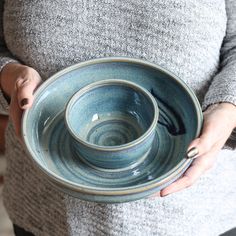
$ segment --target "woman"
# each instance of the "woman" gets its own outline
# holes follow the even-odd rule
[[[236,165],[235,152],[221,151],[216,165],[203,175],[216,161],[217,154],[227,141],[227,146],[232,148],[236,147],[236,140],[231,134],[236,125],[236,2],[232,0],[198,0],[167,0],[143,1],[139,0],[115,1],[97,0],[49,1],[43,0],[23,1],[7,0],[1,3],[2,34],[1,57],[1,86],[4,96],[11,98],[10,109],[11,122],[7,131],[7,150],[8,166],[4,193],[5,205],[14,224],[36,235],[208,235],[217,235],[235,226],[236,219],[235,212],[236,189],[235,172]],[[145,199],[129,203],[108,205],[84,202],[57,191],[44,179],[27,156],[21,144],[14,133],[20,136],[20,125],[22,111],[30,108],[33,100],[33,93],[40,83],[59,70],[77,62],[104,56],[124,56],[140,58],[159,64],[173,72],[185,81],[196,93],[204,111],[205,121],[201,136],[189,145],[187,156],[196,160],[181,178],[159,193],[163,198]],[[1,109],[7,108],[7,104],[1,96]],[[192,185],[191,189],[183,190]]]

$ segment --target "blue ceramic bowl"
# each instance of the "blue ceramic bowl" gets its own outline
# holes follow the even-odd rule
[[[116,58],[102,58],[80,63],[65,69],[52,76],[37,89],[32,108],[26,111],[23,116],[22,136],[29,154],[38,169],[42,171],[44,177],[60,190],[79,198],[91,201],[110,203],[131,201],[146,197],[160,190],[181,176],[191,163],[192,160],[186,158],[186,151],[190,142],[199,135],[202,124],[202,115],[201,108],[193,91],[179,78],[172,73],[157,65],[146,61],[130,58],[114,57]],[[112,79],[121,79],[135,83],[149,91],[157,100],[159,111],[158,123],[151,149],[144,161],[135,167],[120,171],[112,170],[99,170],[88,165],[79,159],[71,147],[72,139],[65,125],[64,116],[66,106],[71,97],[82,88],[94,82]]]
[[[128,167],[133,168],[138,165],[144,160],[151,148],[155,134],[158,118],[158,107],[155,99],[147,90],[131,82],[123,80],[103,80],[88,85],[77,92],[70,100],[66,108],[65,117],[65,122],[69,131],[74,139],[73,145],[78,156],[80,158],[87,162],[95,168],[116,169],[120,169]]]

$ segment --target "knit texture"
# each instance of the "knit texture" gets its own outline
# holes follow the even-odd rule
[[[4,2],[2,1],[0,1],[0,71],[2,70],[5,65],[11,62],[16,62],[16,61],[11,54],[7,48],[5,44],[4,36],[3,31],[3,6]],[[8,112],[8,105],[4,98],[3,94],[2,93],[0,88],[0,114],[7,114]]]
[[[124,1],[116,0],[62,0],[58,1],[36,0],[17,1],[13,0],[5,0],[4,10],[1,0],[0,17],[3,21],[3,30],[0,34],[1,38],[0,64],[1,68],[13,59],[36,69],[44,80],[56,72],[70,65],[93,58],[112,56],[125,56],[144,59],[162,66],[176,74],[194,90],[204,109],[211,104],[222,102],[229,102],[236,105],[236,21],[235,17],[236,5],[235,0],[198,0],[128,0]],[[148,199],[122,204],[99,204],[82,201],[69,196],[55,189],[40,173],[15,137],[13,128],[11,123],[7,131],[7,151],[8,165],[5,179],[4,202],[10,216],[14,223],[37,235],[47,236],[62,235],[82,236],[91,235],[98,236],[102,235],[127,236],[136,235],[175,236],[215,236],[236,226],[236,180],[236,153],[231,151],[222,151],[217,164],[192,187],[162,199]],[[0,96],[0,109],[5,109],[6,105]],[[235,146],[235,141],[231,141],[231,147]]]

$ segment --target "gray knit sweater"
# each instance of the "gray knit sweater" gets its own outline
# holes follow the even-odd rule
[[[187,83],[196,93],[204,109],[211,104],[225,101],[236,105],[236,0],[125,0],[59,0],[55,1],[39,0],[6,0],[5,4],[0,0],[0,64],[1,68],[10,61],[15,60],[34,68],[46,79],[59,70],[75,63],[94,58],[108,56],[126,56],[144,59],[158,64],[175,73]],[[146,199],[124,204],[99,204],[82,201],[59,192],[44,179],[39,172],[16,139],[11,124],[7,131],[7,152],[8,166],[5,180],[4,201],[9,214],[13,222],[37,235],[47,236],[82,235],[142,236],[146,235],[175,236],[187,235],[196,236],[214,236],[236,226],[236,153],[232,151],[222,151],[218,159],[218,163],[192,187],[183,191],[164,198]],[[0,111],[8,107],[0,94]],[[235,146],[235,142],[231,139],[230,146]]]

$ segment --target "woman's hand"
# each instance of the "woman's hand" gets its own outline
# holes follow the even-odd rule
[[[11,99],[10,107],[9,112],[9,116],[13,123],[17,136],[21,139],[21,121],[23,110],[30,108],[33,102],[33,93],[42,81],[40,76],[37,71],[30,67],[26,66],[16,63],[8,63],[3,69],[1,73],[1,87],[3,90]]]
[[[161,191],[160,194],[162,197],[181,190],[190,186],[206,171],[212,167],[216,159],[217,154],[222,148],[229,137],[233,130],[236,126],[236,106],[229,103],[221,103],[216,105],[210,106],[204,113],[204,122],[202,132],[200,137],[192,141],[189,146],[187,154],[188,158],[195,158],[191,165],[183,175],[182,177]]]

